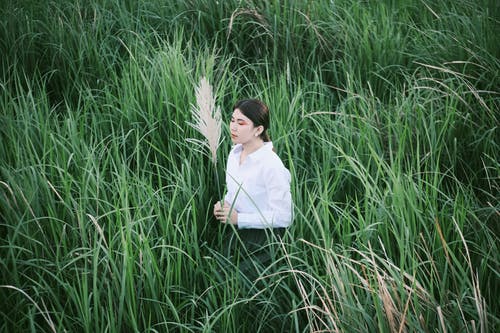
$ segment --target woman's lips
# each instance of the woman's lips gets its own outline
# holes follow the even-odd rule
[[[233,139],[237,138],[237,135],[233,134],[231,134],[231,138]]]

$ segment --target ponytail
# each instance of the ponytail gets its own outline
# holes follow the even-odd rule
[[[270,142],[271,140],[269,135],[268,134],[266,129],[260,134],[260,138],[265,142]]]

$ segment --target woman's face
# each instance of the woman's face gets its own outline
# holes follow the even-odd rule
[[[259,139],[259,136],[262,132],[264,126],[259,126],[255,127],[252,121],[242,113],[239,109],[235,109],[232,115],[230,125],[231,139],[234,144],[245,144],[250,142],[253,140]]]

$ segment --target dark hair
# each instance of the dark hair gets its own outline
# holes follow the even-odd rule
[[[266,104],[261,101],[257,99],[244,99],[239,101],[233,106],[233,110],[238,109],[248,118],[252,121],[255,127],[263,126],[264,130],[260,135],[260,138],[265,142],[269,142],[270,138],[266,130],[269,128],[269,110]]]

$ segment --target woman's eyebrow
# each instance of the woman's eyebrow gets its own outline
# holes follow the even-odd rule
[[[231,115],[231,121],[243,122],[244,124],[248,124],[249,122],[248,120],[241,118],[235,118],[235,116],[233,115]]]
[[[237,118],[231,117],[232,120],[241,121],[247,123],[248,121],[242,118]]]

